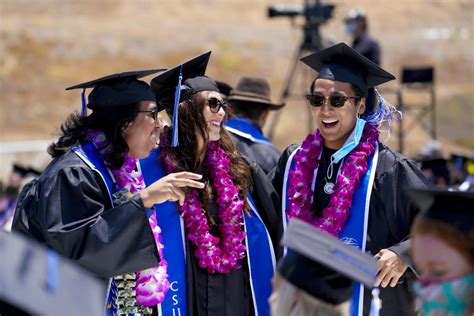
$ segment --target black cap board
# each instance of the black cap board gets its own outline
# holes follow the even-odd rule
[[[42,315],[103,315],[105,300],[105,282],[97,279],[84,270],[33,240],[19,234],[13,234],[0,230],[0,315],[21,315],[25,314]]]
[[[338,239],[301,220],[291,218],[281,244],[289,248],[288,253],[279,263],[278,270],[285,278],[296,286],[315,297],[332,304],[339,304],[351,298],[353,287],[352,279],[361,283],[372,289],[377,272],[377,261],[371,256],[352,246],[347,245]]]
[[[66,88],[66,90],[94,88],[88,96],[88,102],[87,107],[93,110],[109,110],[126,106],[141,101],[155,101],[155,97],[147,83],[137,79],[147,76],[166,70],[167,69],[152,69],[148,70],[141,70],[124,72],[113,74],[72,86]],[[83,97],[83,113],[85,110],[84,105],[85,101]]]
[[[393,75],[383,69],[344,43],[340,43],[299,59],[310,67],[318,72],[317,78],[350,83],[360,90],[363,97],[367,97],[368,89],[395,79]]]
[[[41,172],[31,167],[25,167],[20,165],[14,162],[12,171],[16,173],[17,173],[23,177],[25,177],[29,175],[36,176],[40,175],[41,173]]]
[[[427,218],[444,222],[453,226],[462,231],[469,232],[474,231],[474,192],[470,191],[451,191],[439,189],[421,190],[417,189],[407,190],[407,191],[413,202],[420,210],[420,216]]]
[[[206,90],[215,91],[219,91],[219,90],[215,81],[204,76],[211,55],[211,51],[199,55],[173,68],[166,71],[152,79],[150,84],[153,92],[155,93],[157,101],[162,108],[167,109],[168,113],[172,113],[174,108],[176,90],[179,82],[180,74],[182,75],[181,81],[182,85],[180,90],[187,90],[181,93],[179,102],[183,101],[184,99],[197,92]]]

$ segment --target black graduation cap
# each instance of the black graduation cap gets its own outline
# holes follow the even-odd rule
[[[167,69],[151,69],[149,70],[141,70],[118,73],[102,77],[94,80],[79,84],[66,88],[66,90],[79,89],[83,89],[82,96],[82,115],[86,116],[85,99],[84,94],[86,88],[93,88],[92,92],[89,94],[87,107],[93,110],[102,110],[109,111],[112,109],[119,108],[141,101],[155,101],[155,96],[151,91],[149,85],[143,81],[137,79],[166,70]]]
[[[22,177],[24,178],[25,177],[30,173],[30,168],[25,167],[20,165],[16,163],[14,163],[13,166],[13,172],[18,174]]]
[[[175,96],[178,83],[185,82],[186,81],[191,78],[200,77],[205,75],[206,70],[211,53],[211,51],[209,51],[184,62],[173,68],[166,71],[152,79],[150,84],[152,90],[155,94],[158,103],[166,109],[167,109],[168,113],[172,113],[173,111]],[[183,95],[180,99],[181,102],[184,97],[188,97]],[[181,82],[179,80],[181,74]]]
[[[340,43],[299,59],[313,69],[319,72],[317,78],[319,78],[350,83],[359,89],[363,96],[367,97],[368,89],[395,79],[395,77],[344,43]]]
[[[360,282],[369,288],[373,288],[373,284],[377,273],[377,261],[371,256],[352,246],[347,245],[338,239],[301,220],[292,218],[285,233],[282,243],[289,248],[287,255],[279,262],[278,269],[280,274],[297,287],[315,297],[331,304],[339,304],[350,299],[353,291],[353,280]]]
[[[204,76],[211,53],[211,50],[181,64],[173,68],[166,71],[152,79],[150,84],[153,92],[155,93],[157,102],[162,108],[166,109],[167,113],[173,113],[173,134],[171,146],[177,146],[178,134],[178,104],[192,95],[202,91],[214,91],[219,92],[219,88],[213,79]]]
[[[46,248],[35,241],[19,234],[13,234],[0,230],[0,315],[103,315],[105,300],[105,282],[97,279],[81,268],[75,265],[68,260],[58,256],[55,252]]]
[[[462,231],[469,232],[474,232],[474,192],[470,191],[451,191],[439,189],[419,190],[421,189],[413,189],[407,191],[413,202],[420,210],[420,215],[430,219],[442,221],[455,227]]]

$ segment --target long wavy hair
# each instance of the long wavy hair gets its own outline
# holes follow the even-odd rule
[[[74,112],[69,115],[64,123],[60,127],[60,135],[57,141],[51,144],[48,148],[48,153],[54,158],[58,157],[69,151],[72,146],[77,145],[87,139],[86,133],[88,129],[93,129],[103,131],[113,148],[112,153],[108,162],[112,169],[118,169],[123,165],[128,149],[125,139],[123,138],[122,131],[134,120],[138,113],[138,103],[134,103],[113,111],[100,111],[94,110],[89,116],[85,117],[81,116],[79,112]]]
[[[179,146],[174,148],[172,147],[164,147],[162,153],[166,158],[176,172],[187,171],[203,174],[204,181],[206,180],[208,173],[203,166],[203,162],[200,157],[204,157],[209,141],[209,134],[205,118],[203,112],[206,100],[201,93],[196,93],[187,100],[180,103],[178,108],[179,114]],[[247,191],[251,189],[252,185],[252,180],[250,167],[242,156],[237,152],[236,148],[224,127],[220,129],[220,139],[221,147],[229,154],[231,161],[231,168],[230,173],[234,178],[234,183],[239,190],[241,198],[245,200]],[[203,192],[202,197],[203,206],[208,210],[208,204],[212,197],[212,188],[208,182]],[[168,140],[171,139],[172,130],[170,129],[166,136]],[[203,143],[202,148],[198,148],[200,140]],[[173,114],[168,112],[170,116]]]

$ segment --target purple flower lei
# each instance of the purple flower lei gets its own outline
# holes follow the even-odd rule
[[[368,165],[367,161],[375,150],[379,134],[375,125],[366,124],[360,143],[344,160],[341,171],[336,180],[335,186],[329,204],[322,212],[323,217],[319,218],[311,212],[312,207],[311,198],[314,193],[311,187],[314,171],[318,167],[320,162],[319,158],[323,147],[324,141],[318,129],[314,134],[308,135],[297,152],[294,157],[295,165],[295,170],[290,170],[290,179],[288,187],[288,196],[289,202],[286,211],[289,218],[296,217],[301,219],[311,224],[332,235],[337,236],[344,227],[349,215],[349,211],[352,205],[354,193],[359,184],[361,176],[367,171]]]
[[[188,230],[187,237],[197,248],[194,254],[199,261],[199,266],[211,273],[226,273],[241,267],[239,260],[245,257],[246,246],[243,244],[246,234],[242,229],[243,223],[243,213],[245,202],[239,196],[239,190],[233,183],[233,176],[229,174],[231,162],[229,155],[221,148],[219,141],[211,141],[208,145],[205,162],[216,197],[216,203],[218,207],[218,216],[222,223],[219,228],[221,238],[215,237],[209,232],[209,226],[205,211],[200,201],[200,190],[192,189],[191,193],[186,195],[184,203],[180,208],[181,215]],[[168,173],[173,172],[173,168],[167,161],[166,156],[161,156],[162,160]]]
[[[169,288],[170,284],[168,280],[167,270],[168,264],[164,258],[161,231],[156,219],[156,214],[153,212],[149,219],[149,224],[152,230],[159,256],[161,259],[159,265],[136,273],[136,300],[138,304],[145,306],[152,306],[162,303]],[[110,169],[117,183],[121,189],[118,194],[114,194],[114,203],[123,203],[124,199],[128,200],[145,188],[144,178],[140,171],[136,168],[138,160],[127,156],[121,169]],[[100,131],[92,130],[88,130],[87,136],[101,154],[106,164],[108,164],[108,158],[112,150],[112,146],[108,141],[104,133]]]

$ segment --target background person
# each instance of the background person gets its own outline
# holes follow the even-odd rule
[[[255,160],[263,170],[267,173],[274,168],[281,154],[276,148],[264,135],[262,131],[264,126],[271,111],[279,110],[285,105],[284,103],[278,104],[271,102],[271,95],[270,86],[266,78],[243,76],[239,80],[235,88],[230,93],[228,100],[230,117],[226,124],[226,128],[230,133],[230,135],[236,146],[238,151]]]
[[[381,65],[381,49],[378,41],[369,34],[368,27],[368,19],[365,12],[361,10],[352,9],[345,18],[346,30],[352,38],[351,47],[368,59],[378,65]],[[366,108],[365,113],[370,113],[376,110],[376,97],[373,89],[369,88],[366,100]]]
[[[411,231],[411,254],[419,274],[419,279],[415,286],[415,291],[417,298],[417,307],[422,315],[473,315],[474,309],[474,192],[449,191],[437,189],[438,190],[414,190],[409,193],[414,201],[421,209],[421,214],[417,216]]]

